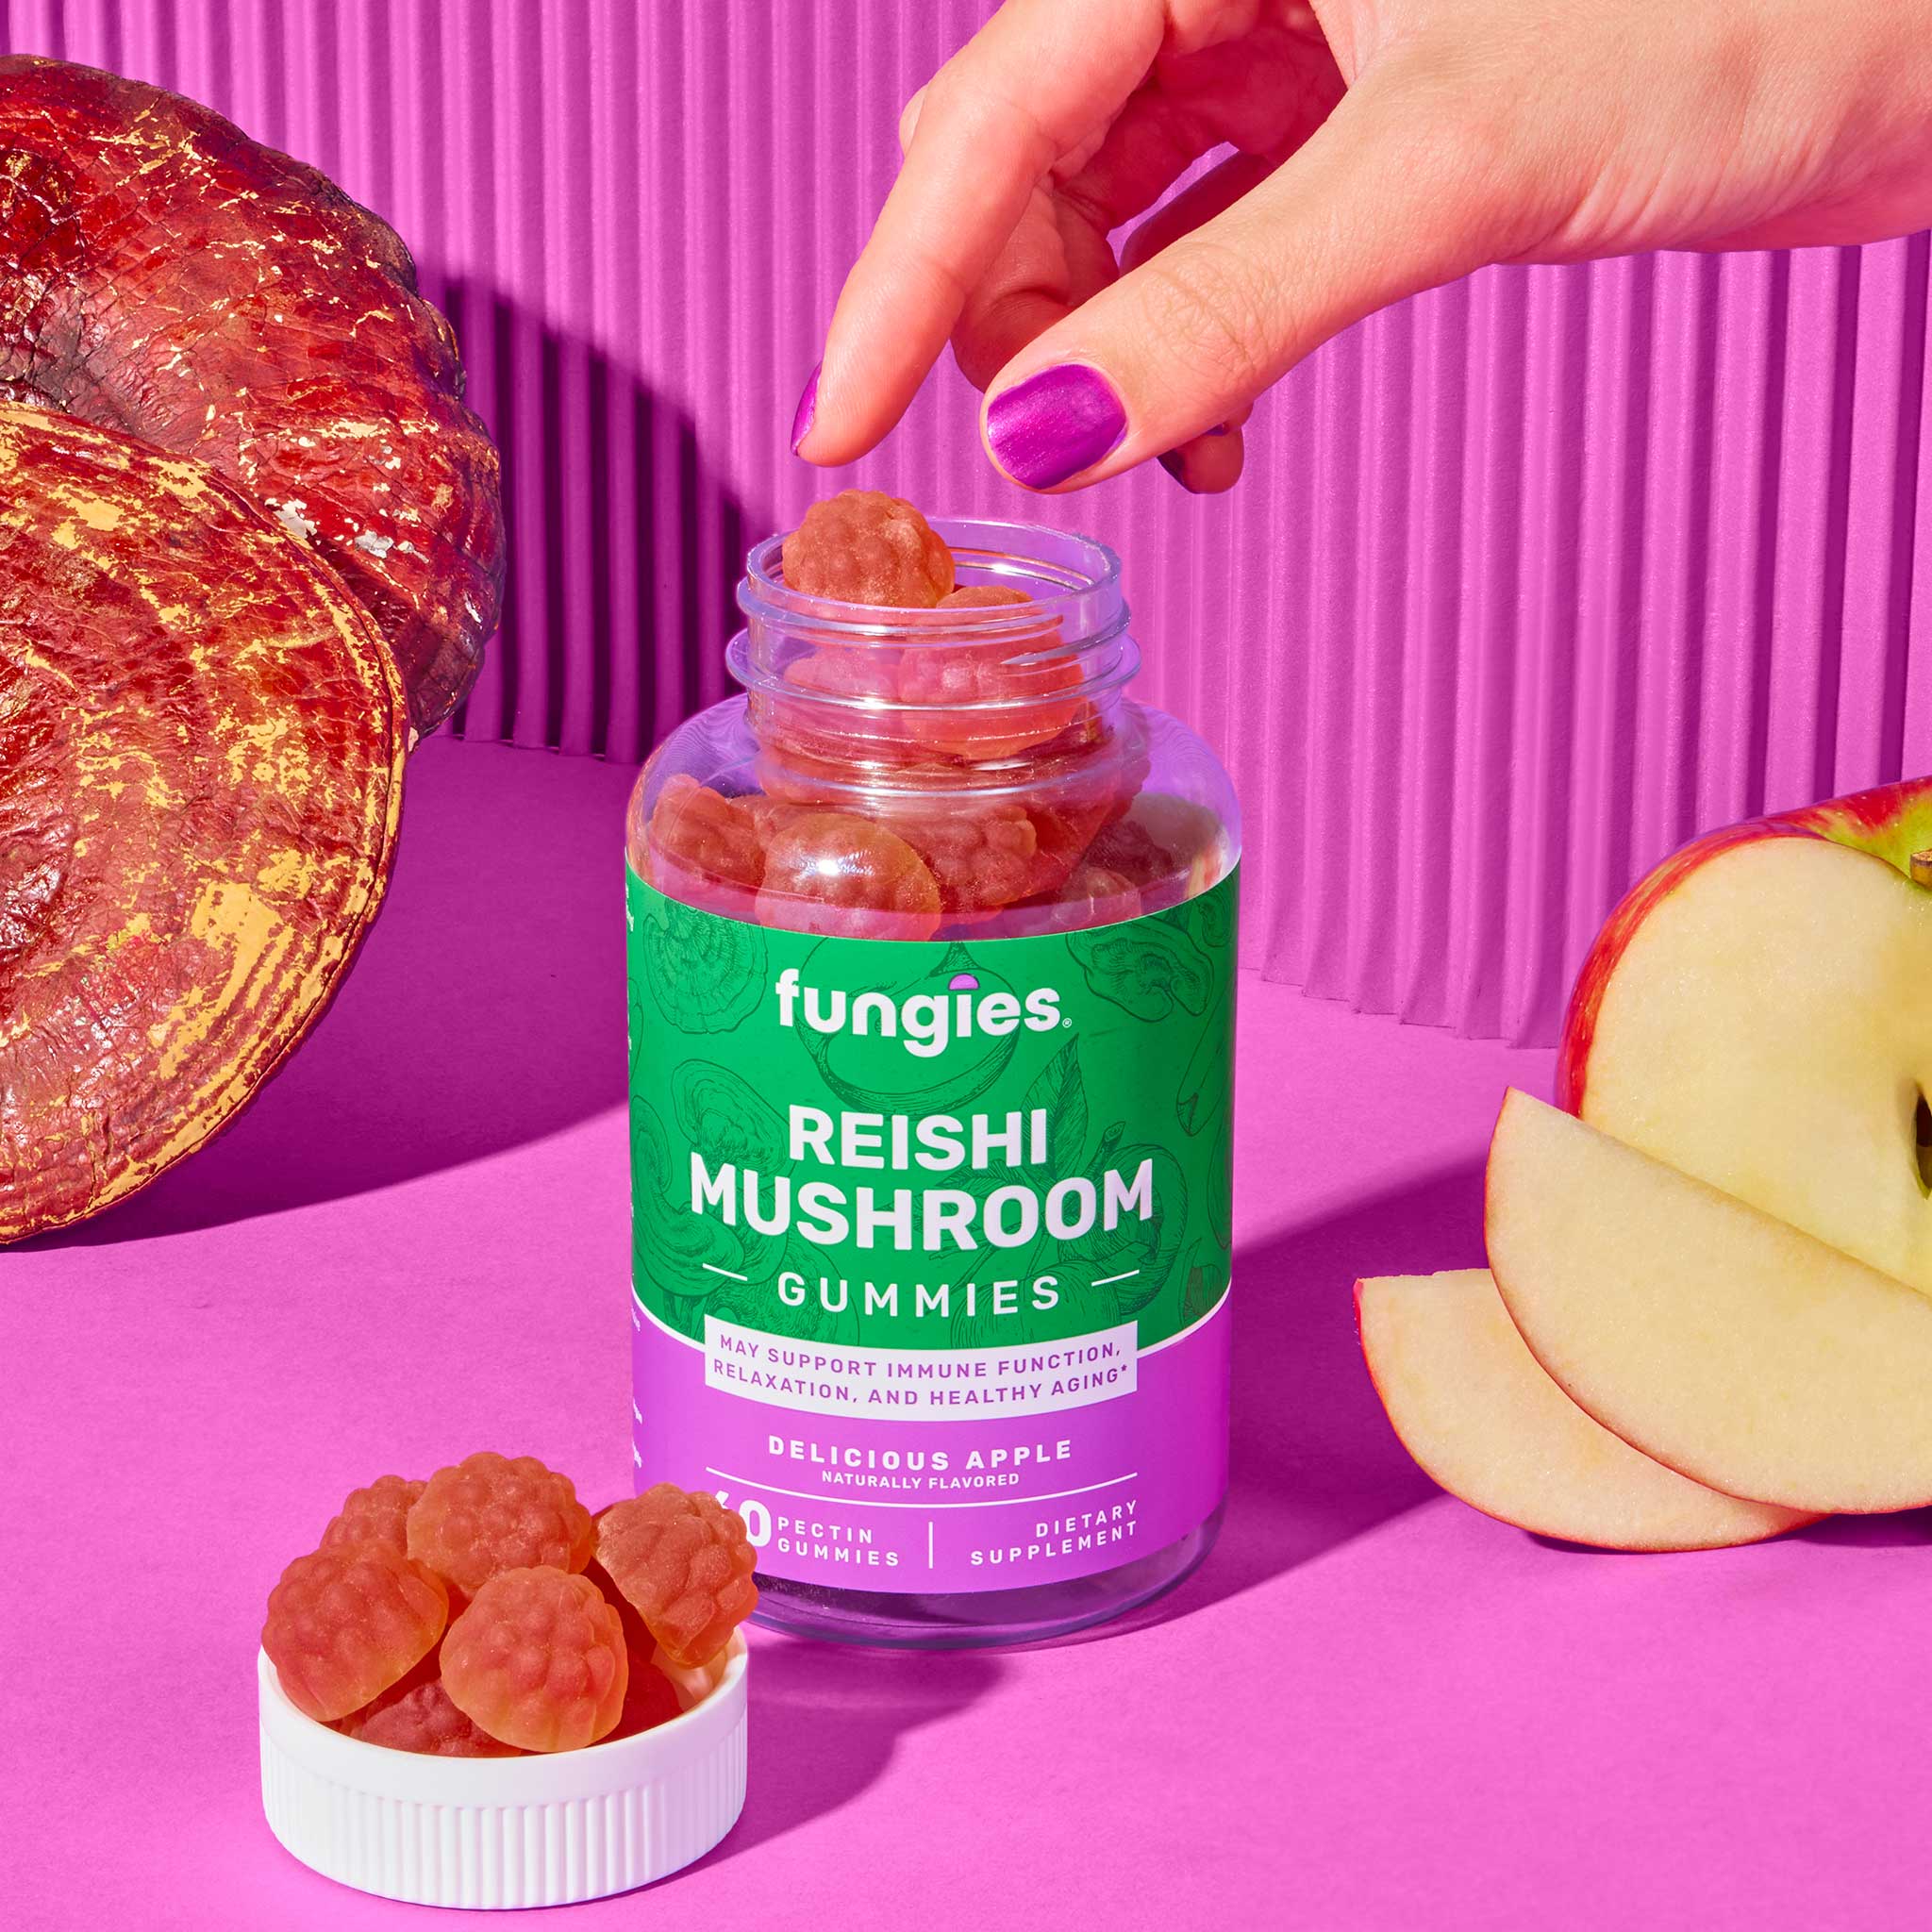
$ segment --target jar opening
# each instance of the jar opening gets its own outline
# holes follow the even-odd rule
[[[751,626],[774,624],[855,645],[872,641],[993,642],[1051,625],[1073,649],[1099,644],[1124,631],[1128,611],[1121,590],[1120,558],[1110,548],[1093,540],[1041,526],[997,520],[932,519],[931,526],[953,552],[958,586],[986,585],[1024,590],[1031,605],[958,608],[889,608],[806,595],[787,584],[781,556],[788,532],[768,538],[751,550],[737,599]]]
[[[829,720],[843,717],[841,733],[857,737],[874,724],[891,733],[891,720],[972,715],[987,753],[1002,741],[997,721],[1036,716],[1045,690],[1061,705],[1110,709],[1110,695],[1140,669],[1115,553],[1092,540],[1040,526],[989,520],[940,519],[931,525],[954,553],[958,587],[993,586],[1023,591],[1029,601],[993,606],[890,608],[805,595],[784,580],[782,532],[752,549],[737,599],[748,622],[726,648],[727,669],[752,694],[755,710],[776,701]]]

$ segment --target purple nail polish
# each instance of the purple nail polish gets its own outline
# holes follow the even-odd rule
[[[1191,493],[1196,493],[1188,479],[1183,460],[1177,451],[1170,451],[1160,455],[1157,459],[1161,467],[1174,481]]]
[[[791,448],[794,454],[810,430],[814,420],[818,382],[823,366],[822,362],[815,366],[800,397],[794,416],[791,436]]]
[[[1086,365],[1070,363],[1047,368],[998,394],[986,408],[986,438],[1001,469],[1015,481],[1033,489],[1047,489],[1090,468],[1112,451],[1124,437],[1128,423],[1124,406],[1107,378]]]

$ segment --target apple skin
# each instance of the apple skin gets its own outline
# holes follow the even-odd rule
[[[1606,921],[1583,964],[1572,994],[1560,1036],[1554,1093],[1557,1107],[1581,1116],[1597,1019],[1607,988],[1633,938],[1658,906],[1692,875],[1723,853],[1760,841],[1793,838],[1822,840],[1877,857],[1910,878],[1913,855],[1932,850],[1932,775],[1876,788],[1819,804],[1747,821],[1706,834],[1663,861],[1626,893]]]

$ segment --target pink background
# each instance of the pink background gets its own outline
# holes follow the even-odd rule
[[[759,1637],[754,1645],[751,1797],[741,1829],[701,1867],[644,1894],[570,1909],[584,1927],[848,1927],[858,1932],[1288,1925],[1348,1932],[1890,1929],[1925,1920],[1927,1514],[1829,1524],[1740,1553],[1627,1557],[1545,1544],[1437,1492],[1394,1441],[1359,1363],[1348,1289],[1356,1274],[1479,1262],[1480,1158],[1505,1081],[1546,1092],[1550,1057],[1358,1015],[1245,978],[1238,1091],[1233,1484],[1226,1533],[1197,1577],[1124,1629],[1024,1655],[877,1656]],[[627,1228],[617,841],[626,774],[612,765],[436,741],[411,770],[408,831],[390,904],[346,991],[298,1059],[223,1141],[92,1228],[0,1257],[0,1683],[8,1728],[0,1798],[0,1922],[32,1931],[331,1932],[426,1924],[422,1910],[356,1897],[293,1863],[259,1816],[252,1657],[267,1587],[356,1482],[491,1444],[552,1459],[600,1503],[628,1484]]]
[[[841,268],[891,174],[894,110],[980,10],[875,0],[0,0],[0,42],[93,59],[184,86],[327,169],[400,225],[462,329],[479,403],[507,446],[517,562],[510,623],[464,723],[470,737],[608,754],[559,760],[441,741],[418,757],[391,902],[346,993],[288,1074],[220,1145],[94,1227],[0,1257],[1,1920],[29,1927],[335,1928],[423,1922],[306,1874],[267,1835],[257,1793],[251,1656],[266,1588],[356,1482],[494,1442],[565,1465],[600,1502],[628,1480],[619,821],[630,766],[653,735],[717,689],[735,558],[819,487],[784,456],[784,433]],[[1505,1080],[1546,1091],[1548,1055],[1368,1018],[1247,978],[1241,1043],[1234,1481],[1227,1535],[1197,1579],[1124,1631],[1025,1655],[894,1657],[758,1641],[752,1795],[741,1829],[700,1869],[644,1896],[576,1909],[584,1925],[1602,1927],[1892,1926],[1924,1920],[1926,1515],[1833,1524],[1733,1555],[1621,1558],[1539,1543],[1441,1497],[1393,1442],[1360,1369],[1347,1301],[1355,1274],[1477,1261],[1480,1153]],[[1857,253],[1489,274],[1369,324],[1301,370],[1260,412],[1251,478],[1229,502],[1191,502],[1154,473],[1047,510],[1122,547],[1151,661],[1144,687],[1217,739],[1238,770],[1250,817],[1249,960],[1275,980],[1476,1034],[1546,1038],[1574,957],[1613,892],[1696,826],[1932,764],[1926,331],[1926,238]],[[969,396],[944,370],[893,443],[857,474],[958,512],[1019,508],[976,455]]]
[[[1041,509],[1121,548],[1149,665],[1141,686],[1218,742],[1250,808],[1246,957],[1272,978],[1476,1035],[1549,1041],[1580,951],[1622,887],[1697,829],[1932,767],[1932,518],[1926,237],[1860,251],[1628,260],[1589,269],[1494,271],[1368,322],[1299,370],[1259,411],[1246,481],[1232,500],[1193,502],[1157,471]],[[852,473],[823,477],[790,460],[785,439],[837,288],[895,168],[897,108],[991,8],[981,0],[0,0],[0,43],[100,62],[191,91],[332,174],[398,225],[461,333],[476,402],[506,449],[514,535],[511,614],[462,724],[470,734],[603,753],[629,765],[688,708],[720,693],[732,578],[746,541],[792,518],[814,492],[856,480],[958,514],[1036,511],[980,456],[972,394],[947,363],[892,441]]]

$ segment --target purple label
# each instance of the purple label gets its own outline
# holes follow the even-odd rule
[[[1178,1336],[1140,1352],[1131,1326],[1053,1342],[948,1352],[949,1362],[924,1361],[918,1351],[873,1349],[763,1335],[712,1321],[701,1344],[671,1332],[633,1301],[636,1410],[635,1461],[641,1475],[714,1491],[743,1516],[766,1574],[854,1590],[956,1591],[1045,1584],[1107,1571],[1163,1548],[1200,1524],[1225,1491],[1230,1316],[1225,1295],[1213,1312]],[[910,1413],[887,1419],[872,1411],[884,1400]]]

